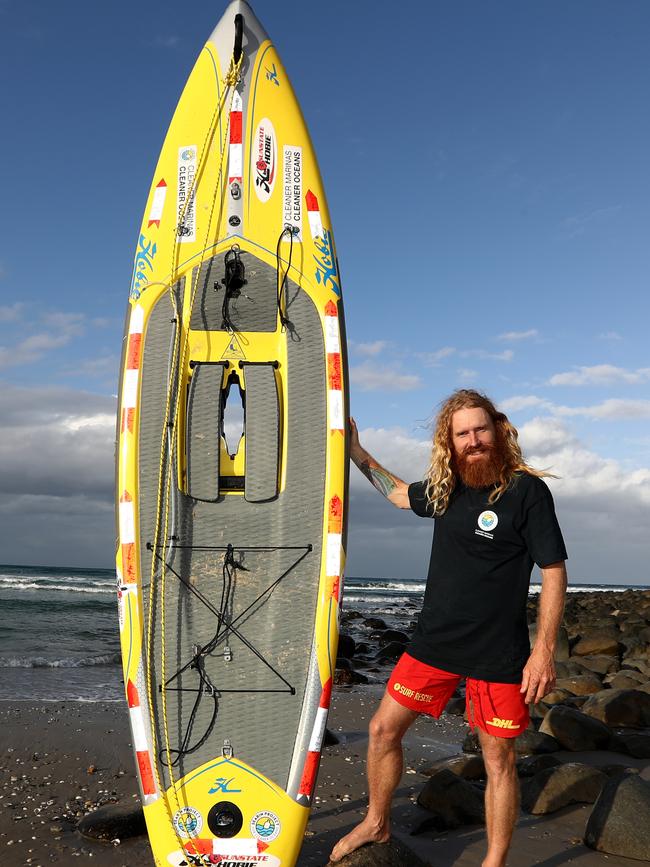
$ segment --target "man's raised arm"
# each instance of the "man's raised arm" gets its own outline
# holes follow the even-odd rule
[[[386,470],[360,445],[358,431],[354,418],[350,418],[349,422],[350,430],[350,458],[376,489],[395,506],[402,509],[409,509],[408,484]]]

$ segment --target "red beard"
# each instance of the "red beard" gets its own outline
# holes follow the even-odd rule
[[[456,474],[468,488],[484,488],[493,486],[498,482],[504,469],[505,455],[501,443],[497,440],[492,444],[466,449],[460,454],[454,455],[453,466]],[[483,456],[479,460],[469,460],[469,455],[479,453]]]

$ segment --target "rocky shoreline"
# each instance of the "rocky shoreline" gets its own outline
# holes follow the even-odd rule
[[[551,693],[531,708],[530,728],[516,740],[522,811],[532,815],[547,815],[575,804],[594,804],[584,830],[583,842],[592,849],[620,857],[650,861],[650,780],[646,760],[650,760],[650,590],[572,592],[568,595],[556,653],[557,684]],[[420,771],[429,778],[418,794],[417,803],[431,814],[415,831],[445,831],[484,822],[483,792],[485,785],[485,772],[477,735],[468,731],[462,745],[463,753]],[[364,683],[387,675],[386,662],[396,660],[406,647],[414,624],[411,610],[401,611],[402,630],[389,626],[385,620],[351,611],[345,612],[336,679],[339,684]],[[604,761],[600,766],[558,757],[559,752],[580,753],[596,751],[619,754],[621,761]],[[463,684],[449,702],[444,714],[466,716]],[[527,606],[531,642],[534,646],[538,598],[530,598]],[[355,859],[354,864],[375,863],[368,852],[369,861]],[[638,761],[631,767],[627,757]]]
[[[558,651],[558,683],[556,689],[533,709],[530,729],[518,739],[522,811],[514,836],[508,867],[555,866],[579,860],[582,867],[637,864],[650,858],[650,590],[569,593]],[[72,865],[88,859],[100,867],[123,867],[153,863],[147,839],[138,823],[138,800],[126,707],[121,703],[70,703],[0,702],[0,723],[4,735],[0,761],[0,860],[10,865]],[[421,716],[405,738],[405,774],[396,794],[393,829],[396,846],[367,847],[348,864],[428,864],[472,867],[480,862],[484,848],[483,806],[484,770],[478,746],[465,721],[462,687],[449,703],[440,721]],[[337,679],[328,726],[334,736],[325,748],[312,813],[298,867],[323,867],[332,845],[358,821],[366,806],[365,758],[368,723],[380,699],[387,674],[415,626],[416,604],[406,601],[366,615],[345,609]],[[113,823],[106,835],[83,836],[103,814]],[[533,636],[538,598],[532,597],[528,606]]]

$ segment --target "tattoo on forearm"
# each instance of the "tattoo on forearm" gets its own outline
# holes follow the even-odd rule
[[[368,479],[375,488],[387,498],[396,487],[396,482],[393,476],[385,470],[377,465],[371,465],[369,460],[365,460],[359,465],[359,469]]]

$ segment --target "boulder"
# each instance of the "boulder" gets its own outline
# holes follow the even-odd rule
[[[367,618],[364,618],[364,625],[369,627],[375,630],[383,630],[387,629],[387,624],[383,619],[376,617],[371,617]]]
[[[647,676],[639,672],[623,669],[604,678],[604,682],[612,689],[631,689],[640,688],[642,684],[647,683]]]
[[[614,656],[618,655],[620,648],[620,632],[615,626],[599,626],[601,627],[589,628],[584,631],[579,640],[572,648],[572,655],[583,656],[597,654],[602,654],[610,656]]]
[[[549,710],[540,727],[541,732],[553,737],[562,748],[572,751],[592,750],[604,748],[609,742],[611,735],[609,728],[602,722],[587,715],[576,709],[563,705],[556,705]]]
[[[344,658],[337,659],[334,677],[334,685],[341,685],[364,684],[369,682],[367,676],[354,670],[349,660]]]
[[[584,841],[587,846],[598,851],[617,856],[647,861],[650,853],[650,784],[636,775],[609,778],[594,806],[586,827]]]
[[[617,729],[612,734],[609,746],[610,750],[621,752],[640,759],[650,759],[650,729],[641,730]]]
[[[464,697],[452,696],[445,707],[444,712],[451,715],[462,716],[464,715],[466,708],[466,701]]]
[[[418,804],[433,814],[434,827],[438,830],[445,830],[459,827],[460,825],[483,823],[485,818],[483,793],[476,787],[448,769],[444,768],[433,774],[425,784],[417,799]]]
[[[598,797],[608,778],[603,772],[587,765],[576,763],[568,763],[542,770],[523,783],[521,789],[521,798],[522,808],[531,814],[540,815],[553,812],[574,803],[594,803]]]
[[[523,757],[517,760],[517,773],[520,778],[531,777],[543,770],[559,766],[563,763],[556,757],[550,754],[542,754],[540,755]]]
[[[392,641],[379,649],[379,651],[375,654],[374,659],[380,661],[390,660],[395,661],[399,658],[406,649],[407,645],[405,642]]]
[[[580,665],[584,668],[598,675],[605,675],[614,672],[619,668],[618,658],[602,654],[587,655],[580,658]]]
[[[146,834],[146,825],[142,805],[127,804],[129,805],[110,804],[102,807],[82,817],[77,826],[77,830],[84,836],[104,841],[121,840]]]
[[[414,852],[403,843],[392,837],[389,842],[384,844],[376,843],[367,844],[336,862],[328,862],[327,867],[354,867],[427,867],[426,862],[422,861]]]
[[[474,780],[485,779],[486,773],[483,759],[481,755],[459,755],[451,758],[440,760],[427,768],[419,771],[426,776],[432,776],[441,770],[446,769],[466,780]]]
[[[348,634],[343,632],[339,634],[338,645],[338,650],[337,657],[350,659],[354,656],[356,647],[355,640]]]
[[[600,678],[596,675],[591,673],[581,675],[571,676],[564,678],[560,678],[556,680],[556,688],[566,690],[574,695],[589,695],[601,691],[603,687]]]
[[[558,703],[575,694],[565,688],[557,687],[543,697],[542,702],[546,705],[550,706]]]
[[[535,755],[553,752],[561,748],[555,738],[546,733],[532,729],[528,729],[516,738],[515,749],[517,755]]]
[[[409,642],[409,638],[408,634],[402,631],[393,629],[387,629],[381,633],[379,637],[382,644],[392,641],[398,641],[406,644]]]
[[[639,728],[650,725],[650,694],[638,689],[607,689],[592,695],[584,704],[582,709],[584,713],[611,726]]]

